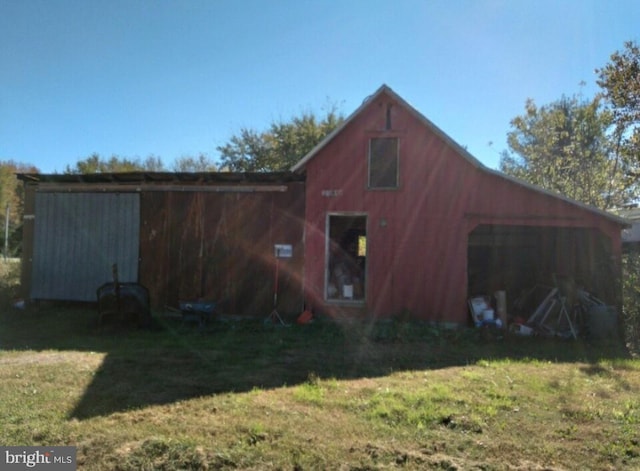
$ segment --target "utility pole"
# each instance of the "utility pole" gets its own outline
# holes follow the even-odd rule
[[[8,241],[9,229],[10,207],[10,203],[7,203],[5,217],[5,232],[4,257],[5,261],[7,260],[8,256]]]

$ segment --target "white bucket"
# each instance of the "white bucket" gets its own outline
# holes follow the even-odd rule
[[[494,310],[492,309],[487,309],[482,312],[482,320],[487,321],[495,320],[494,319]]]
[[[513,327],[513,332],[519,335],[524,336],[529,336],[533,334],[533,329],[530,327],[523,325],[518,324],[514,324]]]

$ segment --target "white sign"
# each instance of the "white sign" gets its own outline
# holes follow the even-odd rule
[[[290,244],[275,244],[274,249],[275,247],[275,256],[278,258],[291,258],[292,256],[292,245]]]

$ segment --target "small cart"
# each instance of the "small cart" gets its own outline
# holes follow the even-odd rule
[[[211,321],[215,312],[215,303],[210,301],[179,301],[179,306],[182,316],[183,323],[195,323],[202,328]]]

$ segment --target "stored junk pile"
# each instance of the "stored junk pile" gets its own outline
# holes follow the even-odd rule
[[[617,313],[615,307],[608,305],[584,289],[577,286],[572,278],[562,278],[553,276],[553,285],[537,285],[521,294],[513,303],[508,312],[495,318],[490,296],[480,296],[469,299],[469,304],[471,315],[476,327],[485,327],[508,328],[511,333],[526,336],[532,335],[573,339],[580,337],[593,339],[616,338],[618,330]],[[504,297],[504,292],[496,292],[496,310],[499,311],[500,297]]]

